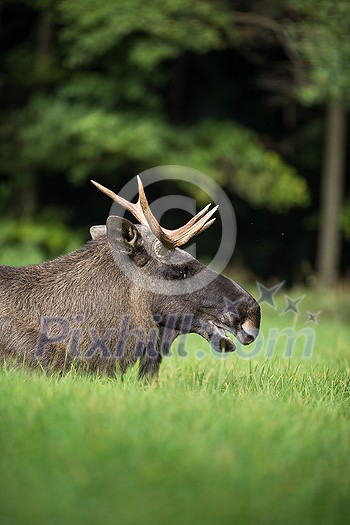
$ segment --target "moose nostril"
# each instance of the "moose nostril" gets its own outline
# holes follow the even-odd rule
[[[246,332],[242,331],[244,332],[244,342],[247,344],[249,344],[254,341],[255,338],[251,335],[246,333]]]
[[[253,325],[252,321],[248,320],[246,320],[243,324],[242,322],[241,328],[244,341],[245,344],[249,344],[254,341],[258,334],[259,330]]]

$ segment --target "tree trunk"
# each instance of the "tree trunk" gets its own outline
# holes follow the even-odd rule
[[[327,107],[325,141],[323,168],[321,187],[320,222],[319,234],[317,267],[319,284],[325,287],[329,287],[335,283],[338,277],[341,246],[340,215],[343,187],[345,155],[346,113],[341,104],[336,102],[331,102]]]
[[[44,93],[46,88],[44,83],[41,78],[42,70],[46,67],[49,57],[52,38],[53,24],[53,13],[52,6],[49,6],[40,12],[36,30],[36,47],[34,52],[35,58],[34,64],[35,64],[37,78],[32,90],[33,94],[37,94]],[[21,212],[21,215],[28,217],[34,217],[38,207],[38,176],[35,169],[31,169],[28,165],[25,181],[19,190],[19,195],[18,200]]]
[[[48,59],[50,51],[52,37],[53,23],[53,14],[52,5],[41,11],[38,22],[37,29],[37,36],[36,59],[36,67],[41,67],[45,65]]]

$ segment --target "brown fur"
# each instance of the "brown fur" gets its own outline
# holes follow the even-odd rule
[[[154,249],[156,238],[146,226],[136,226],[122,218],[110,216],[107,221],[107,234],[103,233],[75,252],[40,265],[20,268],[0,267],[0,356],[5,363],[25,364],[31,367],[39,367],[64,373],[74,365],[80,369],[114,375],[116,371],[123,372],[140,359],[139,375],[152,377],[157,374],[162,357],[161,337],[165,334],[168,343],[185,330],[182,323],[184,316],[190,315],[191,325],[185,331],[198,333],[210,341],[215,349],[222,352],[222,342],[226,351],[233,351],[234,345],[225,334],[226,329],[234,334],[242,344],[249,344],[256,336],[260,322],[260,308],[254,299],[238,284],[206,268],[184,251],[177,249],[165,258]],[[204,274],[210,277],[210,283],[198,290],[186,293],[186,276]],[[142,285],[146,276],[157,276],[161,284],[156,292],[146,290]],[[130,261],[138,274],[138,282],[130,279],[124,272],[123,263]],[[170,282],[180,286],[182,295],[168,294]],[[170,315],[177,319],[169,334],[166,323]],[[253,336],[242,328],[244,322],[254,331]]]

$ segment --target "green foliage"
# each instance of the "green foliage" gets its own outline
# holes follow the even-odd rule
[[[220,183],[227,183],[244,199],[258,206],[265,206],[278,211],[297,205],[301,206],[308,204],[308,190],[305,180],[300,177],[293,168],[287,165],[277,153],[265,149],[252,133],[232,122],[202,121],[190,127],[174,127],[161,118],[150,114],[139,115],[129,112],[109,112],[100,107],[94,107],[72,102],[63,97],[57,98],[40,97],[32,100],[26,113],[22,113],[23,123],[18,138],[21,142],[21,162],[37,170],[44,169],[65,172],[72,182],[81,183],[98,172],[108,174],[121,168],[126,163],[134,163],[136,169],[142,170],[144,166],[167,164],[183,164],[208,172]],[[9,159],[8,169],[16,165]],[[39,150],[34,146],[39,142],[41,146]]]
[[[265,206],[272,210],[280,212],[293,206],[306,206],[310,200],[306,182],[292,167],[287,165],[277,153],[265,149],[259,142],[254,134],[236,124],[228,122],[204,121],[194,129],[183,132],[181,152],[176,150],[176,158],[181,159],[183,154],[183,163],[207,171],[218,183],[227,184],[239,195],[245,200],[256,206]]]
[[[294,49],[306,62],[308,67],[304,83],[299,89],[300,100],[306,104],[311,104],[335,100],[350,104],[350,77],[349,73],[350,51],[349,31],[350,23],[350,4],[346,1],[335,2],[331,0],[310,0],[306,2],[301,0],[291,0],[290,4],[298,14],[298,19],[292,23],[288,22],[286,26]]]
[[[82,184],[91,176],[109,176],[123,170],[124,166],[133,166],[135,172],[159,164],[184,164],[210,173],[217,181],[228,185],[244,199],[254,204],[280,211],[296,205],[305,205],[308,200],[308,190],[305,181],[276,153],[265,149],[254,134],[232,122],[199,119],[190,126],[176,125],[170,122],[164,108],[163,90],[170,82],[171,72],[165,66],[187,53],[202,54],[236,45],[238,41],[229,4],[223,0],[214,4],[206,0],[188,4],[186,0],[144,2],[140,0],[114,2],[110,0],[75,2],[62,0],[54,6],[59,44],[49,52],[39,72],[30,67],[36,52],[28,45],[17,46],[5,56],[5,64],[12,82],[32,91],[25,106],[9,113],[4,125],[0,126],[0,154],[2,158],[1,170],[13,180],[31,177],[34,182],[43,172],[46,177],[59,178],[62,174],[75,184]],[[51,3],[40,3],[31,6],[40,12],[53,8]]]
[[[30,219],[12,220],[0,221],[0,265],[23,266],[31,264],[37,264],[47,259],[51,259],[68,252],[72,251],[80,246],[82,242],[82,237],[79,233],[73,232],[63,224],[55,221],[49,222],[42,216],[40,220],[34,221]]]
[[[68,58],[69,64],[73,66],[89,64],[122,44],[123,50],[130,65],[142,69],[150,70],[166,59],[172,59],[187,50],[197,53],[204,53],[227,46],[228,41],[232,41],[235,36],[234,28],[229,13],[229,3],[225,0],[214,3],[204,0],[190,3],[185,0],[154,0],[150,2],[121,0],[116,3],[112,0],[73,2],[66,0],[61,0],[58,8],[64,24],[62,37],[69,45]]]

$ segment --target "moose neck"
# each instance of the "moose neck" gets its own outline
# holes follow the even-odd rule
[[[133,305],[132,296],[139,296],[139,291],[134,289],[123,273],[116,265],[112,256],[110,247],[106,237],[101,237],[88,243],[76,251],[49,262],[45,262],[40,265],[18,268],[0,267],[0,287],[9,299],[11,303],[6,307],[12,311],[20,312],[25,321],[29,323],[37,323],[42,316],[60,316],[69,318],[78,314],[83,314],[87,320],[95,317],[98,310],[100,319],[104,319],[104,324],[113,323],[115,318],[126,312],[132,314]]]

